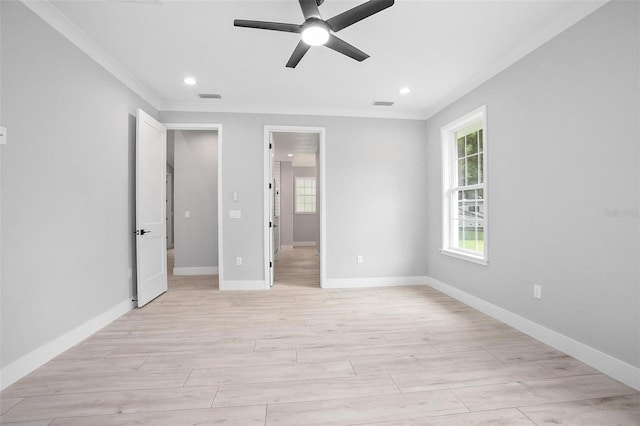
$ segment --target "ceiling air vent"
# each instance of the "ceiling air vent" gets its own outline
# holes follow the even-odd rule
[[[374,106],[384,106],[388,107],[393,105],[394,103],[395,102],[387,101],[375,101],[371,104]]]
[[[221,95],[219,94],[198,94],[199,97],[203,99],[221,99]]]

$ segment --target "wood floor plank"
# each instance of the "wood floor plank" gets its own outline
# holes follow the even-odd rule
[[[392,378],[402,392],[409,392],[442,389],[450,389],[491,384],[507,383],[520,381],[553,378],[558,377],[554,372],[534,363],[513,364],[482,366],[471,367],[461,364],[456,367],[441,368],[398,374],[392,374]]]
[[[341,362],[302,364],[292,363],[280,365],[226,368],[204,369],[193,369],[184,386],[209,386],[226,384],[249,383],[261,383],[280,382],[347,377],[356,376],[349,362],[343,361]]]
[[[450,370],[458,368],[462,366],[470,367],[474,366],[479,367],[498,367],[503,365],[504,363],[496,358],[491,354],[485,351],[475,351],[471,352],[464,352],[449,354],[434,353],[430,354],[423,354],[419,356],[391,357],[354,358],[351,362],[358,376],[376,374],[393,374],[412,373],[422,371],[445,370]]]
[[[205,425],[252,426],[265,426],[266,406],[246,406],[244,407],[231,407],[185,410],[140,413],[68,418],[55,419],[50,425],[71,426],[103,425],[116,426],[145,425],[154,426],[182,426]]]
[[[386,395],[400,393],[389,376],[371,376],[369,377],[356,377],[278,382],[251,384],[233,384],[221,385],[213,404],[214,407],[227,406],[271,404],[290,402],[309,401],[321,401],[327,399],[334,399],[355,397],[369,395]]]
[[[36,396],[26,398],[0,417],[0,421],[19,421],[66,417],[72,417],[127,413],[202,408],[210,407],[218,387],[200,387],[198,388],[176,388],[128,391],[82,393],[84,394]]]
[[[459,399],[472,411],[476,411],[525,406],[571,401],[594,398],[602,398],[618,396],[635,395],[637,392],[602,374],[594,375],[526,381],[495,385],[490,385],[456,389],[452,390]]]
[[[151,356],[147,358],[145,363],[140,367],[139,371],[164,371],[174,369],[185,370],[215,368],[245,366],[266,366],[287,363],[296,363],[296,350],[287,350],[285,351],[271,351],[251,352],[235,354],[231,356],[213,356],[205,357],[200,355],[197,357],[185,357],[172,355],[166,356]]]
[[[544,368],[552,370],[558,377],[563,377],[596,374],[601,374],[599,371],[569,356],[555,358],[548,360],[539,360],[535,362]]]
[[[333,346],[354,345],[359,344],[364,345],[389,344],[382,334],[376,333],[368,333],[360,335],[352,335],[348,336],[343,334],[331,333],[327,335],[318,335],[318,333],[309,333],[303,336],[284,336],[276,338],[259,339],[255,343],[255,351],[268,350],[299,349],[320,348],[328,346]]]
[[[600,398],[534,406],[520,408],[520,410],[538,425],[555,425],[559,424],[580,426],[585,425],[640,425],[640,394],[631,396]]]
[[[436,353],[436,349],[429,344],[405,345],[398,345],[390,344],[379,344],[374,346],[365,344],[355,345],[332,345],[319,348],[303,349],[297,350],[298,362],[303,363],[308,363],[375,358],[396,358],[416,356],[421,356]]]
[[[394,421],[371,424],[366,426],[489,426],[529,426],[536,425],[517,409],[502,409],[488,411],[458,414],[453,414],[441,416],[433,417]]]
[[[2,426],[46,426],[50,425],[53,421],[55,419],[42,419],[40,420],[23,421],[15,422],[2,422]]]
[[[24,399],[25,398],[19,397],[11,397],[7,391],[3,391],[2,393],[2,397],[0,397],[0,415],[3,414],[11,408],[16,405]]]
[[[268,405],[266,426],[276,425],[280,426],[321,425],[325,426],[362,424],[403,419],[408,419],[459,413],[468,411],[460,401],[449,390],[420,392],[359,398],[351,398],[295,403]]]
[[[99,358],[87,360],[63,360],[53,360],[34,371],[27,377],[37,377],[41,378],[53,376],[70,375],[83,375],[98,371],[105,373],[122,374],[132,374],[140,368],[145,361],[147,357],[131,357],[127,358],[117,358],[111,359],[103,358]]]
[[[564,358],[568,355],[551,347],[539,342],[534,342],[533,344],[505,346],[486,349],[491,353],[500,359],[506,362],[517,362],[530,361],[547,360],[560,358]]]
[[[121,391],[128,390],[182,387],[189,375],[189,371],[170,371],[134,372],[130,374],[124,374],[104,373],[100,371],[86,372],[80,381],[77,376],[68,374],[48,377],[45,381],[40,377],[28,377],[18,381],[5,391],[5,395],[22,397],[44,395],[50,395],[71,394],[88,392]]]

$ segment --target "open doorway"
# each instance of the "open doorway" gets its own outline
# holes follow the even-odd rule
[[[265,251],[267,255],[265,271],[270,286],[283,287],[322,287],[324,275],[324,186],[324,129],[278,126],[266,126],[265,133],[267,144],[265,171],[267,185],[265,209],[266,219]]]
[[[222,246],[219,223],[220,213],[220,156],[221,148],[220,131],[218,125],[193,125],[167,124],[167,158],[168,182],[171,192],[167,191],[167,258],[169,281],[169,286],[193,281],[193,279],[184,279],[180,276],[201,276],[201,284],[213,288],[219,288],[220,263]]]

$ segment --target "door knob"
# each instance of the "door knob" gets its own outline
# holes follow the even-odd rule
[[[147,230],[142,229],[137,231],[136,230],[136,235],[141,235],[141,236],[146,234],[147,233],[151,233],[151,231],[147,231]]]

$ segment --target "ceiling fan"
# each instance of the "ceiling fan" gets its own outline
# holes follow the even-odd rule
[[[292,54],[286,66],[290,68],[295,68],[302,58],[312,46],[324,45],[336,51],[359,61],[366,60],[370,56],[330,33],[337,32],[393,5],[395,0],[371,0],[333,17],[327,20],[323,20],[320,14],[319,7],[325,0],[299,0],[300,5],[305,19],[304,23],[299,24],[234,19],[234,26],[294,33],[301,34],[301,39]]]

